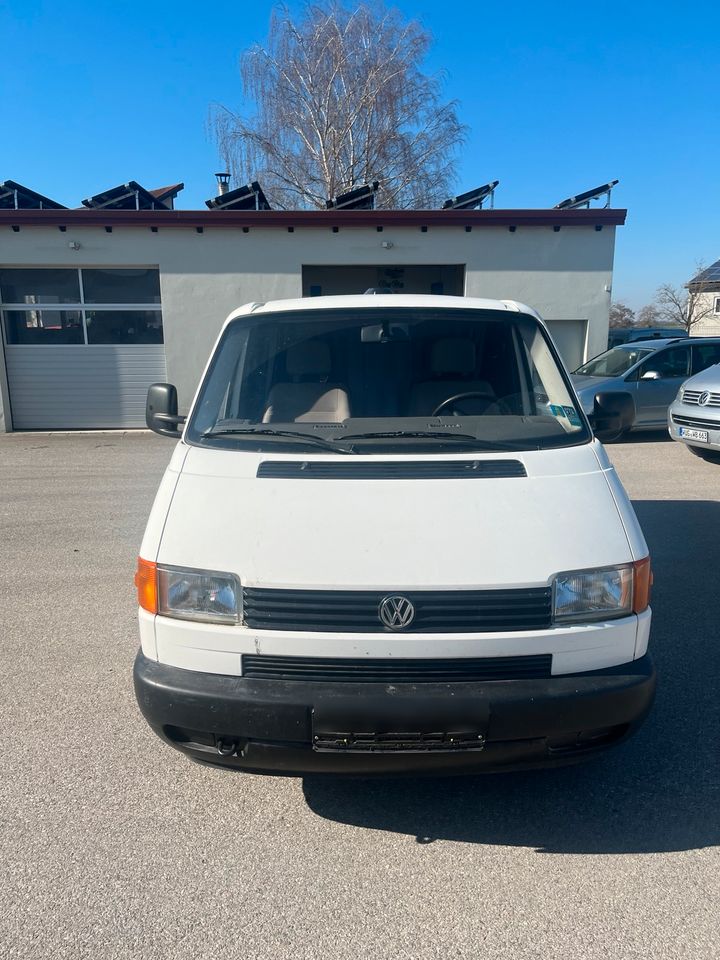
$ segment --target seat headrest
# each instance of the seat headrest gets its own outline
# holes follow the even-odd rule
[[[286,350],[286,366],[287,372],[291,377],[310,376],[324,377],[328,375],[332,368],[330,349],[326,343],[316,340],[309,340],[294,345]]]
[[[447,338],[438,340],[434,343],[431,350],[430,365],[432,373],[436,375],[456,375],[465,376],[475,372],[476,359],[474,342],[468,338]]]

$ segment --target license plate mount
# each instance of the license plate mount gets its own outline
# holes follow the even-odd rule
[[[316,705],[312,712],[312,747],[316,752],[411,753],[477,751],[484,749],[490,716],[489,705],[477,700],[447,701],[443,698],[432,699],[408,697],[364,697],[360,700]]]
[[[335,753],[414,753],[476,751],[484,750],[485,743],[485,735],[474,730],[466,730],[449,733],[440,731],[424,734],[413,732],[356,733],[348,731],[318,733],[313,735],[313,748],[316,752]]]

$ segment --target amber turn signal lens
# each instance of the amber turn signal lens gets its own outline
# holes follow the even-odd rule
[[[644,612],[650,604],[650,596],[653,579],[651,568],[650,556],[633,563],[634,577],[633,606],[633,612],[637,614]]]
[[[157,572],[157,564],[139,557],[134,581],[137,589],[139,607],[156,615],[158,607]]]

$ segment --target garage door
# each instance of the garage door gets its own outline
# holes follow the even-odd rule
[[[560,354],[569,371],[574,370],[585,361],[587,326],[587,320],[573,319],[561,319],[559,320],[547,320],[547,325]]]
[[[63,269],[0,268],[0,295],[2,299],[2,325],[12,421],[14,429],[65,429],[145,427],[145,399],[149,384],[166,379],[158,269],[147,268]]]

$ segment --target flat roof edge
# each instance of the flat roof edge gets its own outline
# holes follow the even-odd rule
[[[15,226],[148,226],[168,228],[195,227],[303,227],[324,228],[430,226],[488,227],[537,226],[567,227],[574,226],[617,226],[625,223],[628,210],[619,208],[571,210],[530,209],[504,210],[353,210],[250,211],[230,210],[111,210],[89,209],[61,210],[0,210],[0,225]]]

